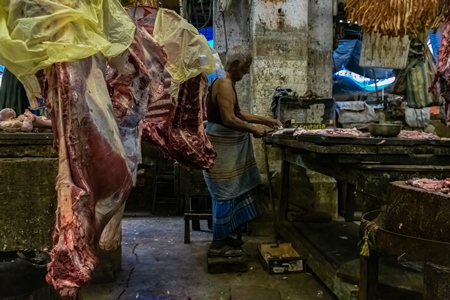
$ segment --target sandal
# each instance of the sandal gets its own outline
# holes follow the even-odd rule
[[[225,240],[225,243],[229,246],[235,248],[239,248],[243,246],[244,242],[241,240],[236,239],[229,236],[227,236]]]
[[[241,249],[234,248],[228,245],[226,245],[221,248],[217,249],[215,249],[209,248],[208,253],[209,256],[220,257],[238,257],[243,255],[243,250]]]

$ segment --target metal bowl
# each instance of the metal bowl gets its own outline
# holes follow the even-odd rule
[[[398,124],[373,124],[369,125],[369,131],[372,136],[391,137],[395,137],[399,134],[402,129],[402,125]]]

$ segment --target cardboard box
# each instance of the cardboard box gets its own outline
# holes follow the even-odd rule
[[[299,273],[305,272],[306,264],[306,259],[302,258],[292,247],[291,243],[282,243],[278,244],[274,243],[264,243],[259,246],[259,256],[262,263],[264,267],[269,274]]]

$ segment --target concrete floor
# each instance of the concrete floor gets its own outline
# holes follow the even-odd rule
[[[91,285],[82,290],[82,300],[124,299],[171,300],[191,299],[195,300],[212,299],[253,300],[289,299],[293,300],[336,299],[314,276],[309,273],[282,275],[268,275],[263,268],[257,257],[257,247],[259,243],[273,241],[273,237],[261,235],[243,236],[246,243],[244,247],[246,253],[250,259],[248,272],[244,273],[211,274],[207,273],[206,250],[213,234],[208,231],[191,231],[191,244],[183,244],[184,221],[182,217],[137,217],[123,219],[122,264],[122,270],[117,281],[111,284]],[[202,229],[207,228],[206,223],[202,223]],[[269,296],[272,292],[281,296]]]

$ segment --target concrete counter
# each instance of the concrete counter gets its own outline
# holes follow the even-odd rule
[[[0,133],[0,251],[37,250],[51,249],[51,236],[54,224],[54,216],[56,200],[55,183],[58,167],[57,153],[53,149],[53,133]]]

